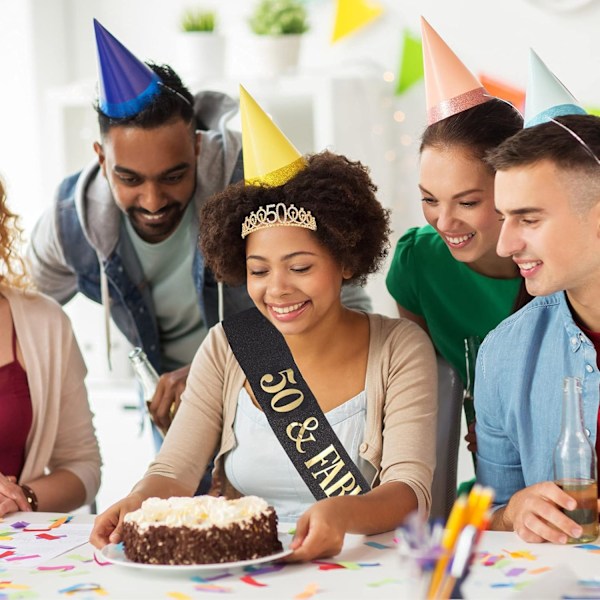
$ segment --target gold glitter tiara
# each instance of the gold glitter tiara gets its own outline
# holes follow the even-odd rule
[[[316,231],[317,227],[316,220],[310,211],[307,211],[303,208],[298,208],[293,204],[287,206],[283,203],[265,205],[250,213],[245,219],[242,225],[242,231],[241,235],[242,240],[252,232],[266,228],[281,226],[289,226],[300,227]]]

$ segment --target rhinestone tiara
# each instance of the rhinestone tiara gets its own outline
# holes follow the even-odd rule
[[[243,239],[252,232],[266,228],[281,226],[289,226],[300,227],[316,231],[317,227],[316,221],[311,212],[302,208],[298,208],[293,204],[287,206],[283,203],[269,204],[250,213],[245,219],[242,225],[241,237]]]

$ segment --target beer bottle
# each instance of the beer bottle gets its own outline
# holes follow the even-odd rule
[[[595,540],[598,534],[597,485],[597,459],[595,449],[586,433],[583,423],[581,380],[575,377],[565,377],[563,385],[563,399],[561,432],[553,455],[555,483],[577,501],[577,506],[573,511],[563,510],[566,515],[581,526],[583,530],[580,537],[567,539],[569,543],[583,543]]]
[[[128,355],[132,366],[138,380],[142,388],[143,398],[148,409],[155,392],[159,380],[159,376],[147,357],[146,353],[139,347],[135,347]],[[158,430],[164,438],[165,432],[157,426]]]

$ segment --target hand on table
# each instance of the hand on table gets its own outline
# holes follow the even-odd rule
[[[187,377],[189,373],[190,367],[189,365],[173,371],[161,375],[154,395],[148,407],[152,418],[157,427],[166,433],[179,406],[181,394],[185,388]]]
[[[344,505],[338,502],[344,498],[328,498],[318,501],[313,505],[301,516],[296,525],[296,532],[290,547],[295,552],[285,559],[290,562],[303,561],[333,556],[341,552],[348,521],[344,513]]]
[[[23,511],[31,511],[31,507],[28,502],[22,489],[18,484],[15,476],[6,476],[0,473],[0,517],[12,512]]]
[[[576,509],[576,501],[552,482],[542,482],[523,489],[513,495],[504,510],[503,519],[508,529],[513,529],[526,542],[540,542],[547,541],[563,544],[567,543],[569,537],[579,537],[582,532],[582,528],[562,512],[561,508],[571,510]]]
[[[105,511],[95,518],[93,528],[89,540],[91,544],[100,549],[110,543],[119,543],[121,539],[123,520],[126,513],[136,510],[142,505],[142,498],[134,493],[132,493],[111,506]]]
[[[464,438],[467,443],[467,448],[470,453],[476,454],[477,450],[477,442],[475,426],[475,421],[474,421],[468,425],[467,430],[468,431]]]

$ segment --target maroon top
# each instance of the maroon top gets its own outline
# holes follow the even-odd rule
[[[32,405],[26,372],[17,360],[16,347],[16,334],[13,322],[12,331],[12,339],[13,361],[0,367],[0,472],[4,475],[13,475],[19,478],[25,461],[25,454],[26,442],[32,423]]]

